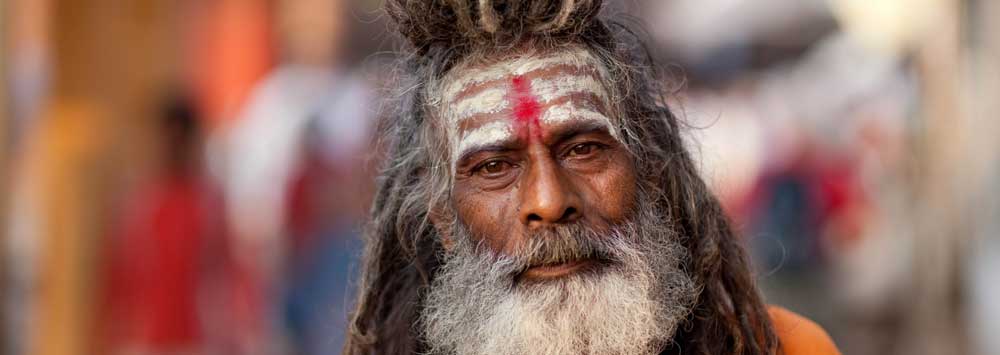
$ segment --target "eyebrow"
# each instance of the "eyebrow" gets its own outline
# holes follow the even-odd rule
[[[615,135],[609,126],[609,122],[604,122],[588,119],[573,119],[561,124],[551,129],[553,133],[551,146],[561,144],[579,135],[594,133],[603,133],[608,135],[617,140]],[[517,136],[513,134],[504,139],[495,140],[484,144],[471,145],[462,151],[458,151],[458,158],[454,160],[454,168],[468,164],[465,161],[476,155],[491,152],[508,152],[516,149],[517,141]]]
[[[557,145],[580,135],[594,133],[604,133],[614,138],[617,136],[611,131],[612,127],[609,126],[610,121],[606,122],[588,119],[579,119],[575,120],[571,120],[566,123],[556,126],[551,129],[552,135],[551,140],[553,145]]]
[[[466,165],[466,160],[470,159],[474,156],[479,154],[492,152],[496,153],[514,151],[516,143],[514,139],[507,139],[505,140],[478,146],[468,149],[455,160],[455,167]]]

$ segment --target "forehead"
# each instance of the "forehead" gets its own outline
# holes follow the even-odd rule
[[[603,71],[603,67],[599,65],[599,61],[588,51],[580,47],[568,47],[566,48],[541,52],[530,52],[488,64],[467,64],[456,66],[442,81],[442,96],[446,98],[458,96],[464,91],[485,84],[495,83],[497,81],[519,75],[535,76],[549,74],[553,71],[561,71],[568,72],[574,69],[579,70]]]
[[[442,105],[441,116],[453,150],[453,161],[462,155],[464,151],[478,146],[525,138],[529,132],[533,135],[544,136],[546,131],[573,122],[604,125],[610,133],[614,134],[610,120],[607,116],[608,93],[603,83],[607,77],[606,71],[597,59],[584,49],[575,47],[514,57],[487,65],[470,65],[457,67],[442,80],[439,93]]]

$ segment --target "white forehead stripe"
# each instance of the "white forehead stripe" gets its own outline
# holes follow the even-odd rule
[[[582,74],[578,75],[535,79],[531,81],[531,94],[536,97],[541,105],[572,94],[593,94],[603,100],[607,100],[607,93],[603,86],[591,75]],[[452,125],[456,125],[465,119],[479,114],[498,113],[509,106],[509,90],[507,86],[489,88],[471,96],[460,100],[452,105],[451,114],[448,115]]]
[[[506,120],[490,122],[489,123],[465,133],[459,140],[457,147],[454,151],[453,162],[457,162],[458,159],[469,150],[503,142],[509,140],[513,134],[513,128],[511,123]]]
[[[574,102],[568,102],[549,107],[541,117],[541,121],[549,125],[562,123],[575,120],[582,120],[595,121],[610,124],[610,119],[601,113],[585,107],[574,105]]]
[[[485,69],[471,70],[465,75],[455,78],[452,82],[445,86],[442,93],[444,97],[449,98],[456,96],[463,90],[471,86],[489,81],[502,79],[524,74],[557,65],[567,65],[578,68],[592,65],[596,62],[590,54],[581,48],[577,48],[567,51],[561,51],[553,55],[542,57],[522,57],[506,62],[502,62],[491,66]]]
[[[547,125],[553,125],[571,121],[593,121],[605,126],[610,134],[616,139],[620,141],[611,121],[608,117],[601,113],[585,107],[581,107],[571,102],[567,102],[549,107],[541,118],[541,121]]]
[[[453,104],[450,117],[452,121],[451,124],[457,124],[463,119],[479,114],[500,112],[509,105],[508,99],[509,93],[507,87],[493,87],[461,100]]]
[[[531,85],[532,94],[537,97],[540,103],[546,103],[568,95],[579,93],[588,93],[595,94],[603,100],[607,100],[607,94],[605,89],[595,78],[590,75],[576,75],[574,76],[564,76],[552,78],[532,80]]]

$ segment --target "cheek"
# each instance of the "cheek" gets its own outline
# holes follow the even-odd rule
[[[511,232],[510,221],[515,217],[511,215],[514,211],[511,192],[484,191],[476,189],[468,189],[456,188],[453,202],[460,220],[472,234],[473,242],[483,242],[494,251],[507,251],[510,247],[509,242],[513,239],[509,236]]]
[[[637,192],[635,175],[631,162],[623,155],[614,158],[610,161],[607,167],[600,172],[579,177],[587,187],[581,193],[587,210],[592,211],[602,222],[611,223],[616,223],[624,221],[635,207]]]

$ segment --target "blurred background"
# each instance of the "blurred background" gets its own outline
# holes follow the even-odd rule
[[[0,242],[0,353],[39,355],[102,354],[338,354],[354,289],[361,245],[359,236],[378,162],[372,146],[373,124],[394,81],[390,68],[398,42],[388,33],[378,0],[3,0],[0,5]],[[611,3],[607,12],[628,22],[647,24],[651,48],[668,71],[674,109],[690,124],[689,145],[753,253],[757,275],[767,299],[816,320],[830,332],[845,354],[1000,354],[1000,168],[1000,59],[1000,2],[985,0],[633,0]]]

